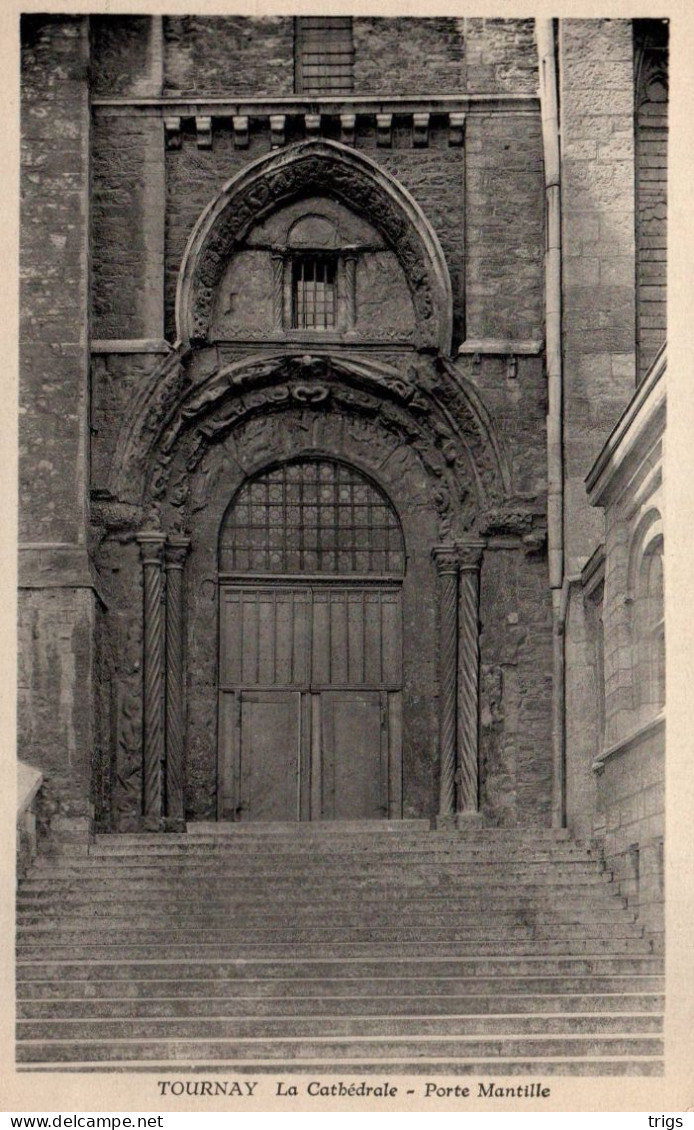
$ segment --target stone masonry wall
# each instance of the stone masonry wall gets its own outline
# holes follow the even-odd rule
[[[551,798],[551,653],[552,643],[551,606],[547,597],[547,562],[529,559],[517,546],[498,544],[486,551],[481,578],[480,620],[482,627],[480,643],[480,742],[481,810],[496,824],[548,824]]]
[[[165,17],[164,22],[165,62],[165,93],[206,94],[224,94],[234,97],[291,95],[294,89],[293,44],[294,20],[290,17],[265,17],[261,19],[244,17],[191,15]]]
[[[608,762],[598,780],[594,833],[629,905],[638,911],[639,919],[647,929],[657,935],[662,934],[664,805],[664,772],[663,733],[662,728],[636,739],[618,755]]]
[[[95,600],[87,553],[89,384],[88,380],[89,294],[88,245],[89,189],[88,24],[83,17],[38,15],[22,17],[22,150],[19,437],[19,501],[20,579],[18,656],[18,754],[44,773],[42,824],[85,819],[91,814],[90,786],[93,740],[90,695],[98,678],[94,661]]]
[[[542,340],[544,311],[543,270],[544,229],[543,210],[543,164],[539,113],[535,110],[527,113],[469,114],[466,126],[465,156],[466,168],[466,256],[465,261],[466,337],[471,338],[513,338]]]
[[[465,89],[465,20],[450,18],[420,19],[391,19],[359,17],[353,20],[354,63],[354,90],[356,94],[412,95],[457,93]]]
[[[87,402],[88,294],[87,243],[89,140],[86,21],[79,17],[30,16],[23,19],[22,82],[22,168],[20,288],[20,392],[19,475],[20,541],[83,543],[86,496],[85,434]]]
[[[159,338],[163,336],[163,287],[164,219],[162,204],[165,192],[164,175],[164,134],[161,119],[144,114],[103,116],[97,113],[94,118],[92,215],[93,263],[92,283],[93,299],[93,335],[94,339]]]
[[[626,20],[568,20],[560,22],[560,91],[562,114],[563,306],[565,405],[565,435],[566,571],[571,574],[578,572],[601,538],[601,516],[588,506],[584,480],[609,432],[629,400],[635,386],[634,201],[633,50],[631,24]]]
[[[96,97],[151,95],[161,92],[153,88],[152,77],[155,49],[153,38],[154,22],[150,16],[103,16],[93,15],[90,19],[91,66],[90,71],[92,94]]]
[[[90,704],[94,672],[94,601],[88,589],[23,589],[19,595],[18,750],[23,760],[41,769],[44,778],[43,805],[49,816],[90,816],[91,766],[94,737]]]
[[[538,87],[537,68],[538,64],[534,30],[534,19],[491,19],[469,18],[464,20],[467,70],[467,91],[488,94],[519,93],[536,95]]]
[[[599,682],[605,675],[599,668],[597,652],[597,638],[599,609],[585,596],[580,586],[572,586],[565,630],[566,700],[569,705],[566,716],[566,743],[567,753],[566,776],[567,822],[572,834],[581,839],[590,839],[593,831],[593,817],[595,810],[597,781],[592,766],[602,742],[602,731],[599,702]]]

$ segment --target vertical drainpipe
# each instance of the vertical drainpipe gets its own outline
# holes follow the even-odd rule
[[[553,623],[553,673],[552,718],[553,758],[552,827],[563,827],[566,819],[565,805],[564,646],[564,626],[561,603],[564,574],[564,539],[563,392],[561,324],[561,206],[558,85],[555,49],[554,20],[536,19],[535,24],[539,63],[539,81],[545,178],[546,219],[545,283],[546,358],[548,388],[547,442],[548,480],[548,553]]]

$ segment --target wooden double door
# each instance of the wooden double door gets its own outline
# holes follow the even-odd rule
[[[220,590],[220,652],[218,817],[223,820],[278,821],[400,818],[402,814],[402,659],[401,592],[399,584],[343,584],[333,581],[301,584],[224,584]]]

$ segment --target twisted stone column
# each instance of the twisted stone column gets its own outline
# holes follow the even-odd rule
[[[272,296],[273,326],[275,330],[280,331],[284,330],[284,313],[285,267],[284,258],[281,253],[272,253],[272,271],[273,277]]]
[[[458,544],[459,582],[459,603],[458,618],[459,622],[458,669],[458,744],[457,795],[456,812],[464,814],[478,812],[479,775],[478,770],[479,666],[479,574],[483,544],[476,542]]]
[[[143,814],[146,821],[157,827],[161,816],[162,798],[162,764],[164,756],[164,699],[163,695],[164,665],[164,634],[162,553],[166,536],[158,530],[141,532],[136,538],[140,546],[143,574]]]
[[[165,782],[165,809],[167,818],[182,824],[184,815],[183,794],[184,724],[184,609],[183,570],[190,543],[188,538],[170,534],[166,548],[166,757]]]
[[[350,330],[355,328],[357,315],[356,298],[356,279],[357,259],[356,254],[349,253],[345,255],[344,263],[345,277],[345,300],[344,304],[345,312],[345,329]]]
[[[453,817],[455,810],[457,755],[457,680],[458,630],[458,555],[455,546],[434,547],[433,554],[439,578],[439,733],[440,755],[440,784],[439,817],[444,819]]]

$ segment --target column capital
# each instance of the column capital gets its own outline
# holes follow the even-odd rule
[[[167,570],[172,569],[184,569],[185,560],[191,544],[190,539],[182,535],[169,535],[165,548],[166,566]]]
[[[452,574],[457,575],[459,568],[459,557],[456,544],[437,546],[432,549],[432,556],[434,559],[439,576],[448,575]]]
[[[140,547],[141,556],[143,564],[161,564],[163,548],[166,541],[166,536],[162,531],[150,529],[141,531],[136,534],[136,540]]]
[[[470,540],[460,541],[456,543],[456,549],[458,553],[459,569],[462,571],[475,571],[479,570],[481,564],[482,556],[486,543],[482,540]]]

